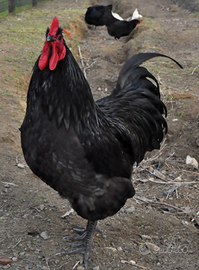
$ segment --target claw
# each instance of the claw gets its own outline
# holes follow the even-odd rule
[[[85,244],[83,243],[67,243],[67,246],[69,246],[73,248],[80,248],[80,247],[85,249]]]
[[[87,233],[85,229],[84,232],[82,235],[76,237],[68,236],[64,237],[63,239],[74,241],[81,241],[85,239]]]
[[[74,231],[78,233],[82,233],[86,232],[86,229],[74,228],[73,229]]]

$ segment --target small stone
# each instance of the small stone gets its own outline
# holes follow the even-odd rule
[[[106,247],[105,249],[111,250],[113,252],[117,252],[117,249],[112,247]]]
[[[99,266],[97,266],[92,269],[94,270],[99,270],[100,269]]]
[[[145,244],[149,250],[151,250],[153,252],[158,252],[160,249],[160,247],[150,242],[146,242]]]
[[[19,255],[21,257],[22,257],[27,253],[25,252],[20,252]]]
[[[181,222],[182,225],[188,225],[188,222],[183,220]]]
[[[186,161],[186,165],[189,165],[196,169],[198,169],[199,165],[198,167],[198,162],[195,158],[191,157],[188,155],[187,154]]]
[[[151,240],[151,237],[147,235],[141,235],[141,238],[145,240]]]
[[[38,209],[42,211],[44,210],[45,206],[43,204],[39,206]]]
[[[80,265],[77,267],[77,270],[85,270],[85,267],[84,267]]]
[[[12,260],[14,262],[15,262],[19,259],[17,257],[13,257]]]
[[[26,168],[25,167],[23,164],[19,163],[17,165],[18,168],[22,169]]]
[[[132,260],[128,261],[124,260],[121,260],[121,263],[126,264],[124,263],[132,265],[136,265],[136,262]]]
[[[118,249],[118,251],[122,251],[122,247],[118,247],[117,251]]]
[[[133,206],[131,207],[130,207],[124,210],[127,214],[130,214],[134,212],[135,211],[135,207]]]
[[[39,235],[45,240],[49,239],[49,237],[46,232],[43,232]]]

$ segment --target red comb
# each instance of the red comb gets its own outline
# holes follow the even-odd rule
[[[59,26],[59,22],[56,16],[55,16],[53,20],[50,28],[49,35],[55,36],[57,32]]]
[[[72,37],[72,34],[64,29],[62,30],[70,37]]]

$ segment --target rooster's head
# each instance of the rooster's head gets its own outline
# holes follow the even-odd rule
[[[49,68],[50,70],[54,70],[56,68],[58,61],[62,60],[65,57],[66,53],[66,48],[64,44],[62,32],[63,31],[69,35],[70,36],[72,35],[71,34],[65,30],[59,27],[59,22],[57,18],[58,17],[54,17],[50,29],[48,27],[46,35],[46,40],[40,57],[38,65],[40,70],[43,70],[47,65],[49,62]]]

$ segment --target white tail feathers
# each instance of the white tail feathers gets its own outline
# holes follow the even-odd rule
[[[139,15],[138,9],[136,8],[133,13],[132,17],[127,18],[126,21],[134,20],[135,19],[139,19],[143,17],[140,13]],[[124,20],[120,15],[116,13],[111,11],[113,16],[117,19],[121,21],[125,21]]]
[[[131,20],[138,19],[142,18],[143,16],[140,14],[139,13],[137,7],[133,13]]]
[[[119,14],[112,12],[112,15],[117,19],[123,21],[124,20]]]

